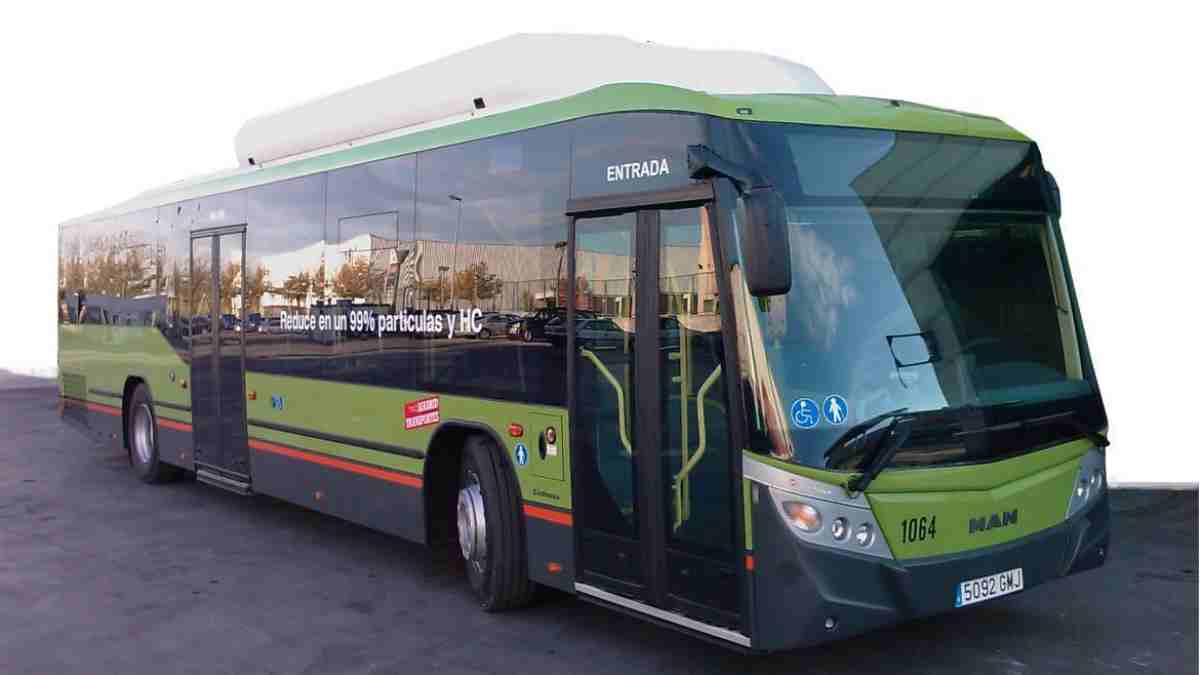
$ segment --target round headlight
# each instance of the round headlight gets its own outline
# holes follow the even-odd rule
[[[873,527],[868,523],[863,523],[857,527],[854,533],[854,538],[856,543],[863,547],[868,547],[873,543],[875,536]]]
[[[792,501],[788,501],[783,503],[784,508],[789,520],[793,526],[805,532],[817,532],[820,528],[822,519],[819,511],[812,505],[804,502]]]
[[[1076,496],[1082,499],[1086,499],[1089,492],[1089,482],[1087,478],[1081,478],[1076,488]]]
[[[1103,479],[1103,469],[1097,469],[1092,473],[1091,480],[1091,488],[1098,489],[1102,485]]]
[[[848,534],[849,528],[847,519],[843,517],[837,517],[831,523],[831,534],[835,540],[840,541],[844,540]]]

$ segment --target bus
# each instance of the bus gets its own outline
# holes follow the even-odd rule
[[[1109,546],[1105,415],[1060,229],[1061,197],[1034,141],[997,119],[902,101],[837,95],[806,66],[759,54],[681,49],[597,36],[517,35],[315,101],[250,120],[236,136],[237,168],[153,190],[59,227],[59,373],[61,418],[126,451],[135,477],[148,484],[185,477],[245,495],[266,495],[462,556],[466,582],[487,612],[526,606],[544,586],[733,648],[763,653],[837,640],[909,619],[963,609],[1103,565]],[[479,340],[484,311],[550,319],[538,330]],[[233,330],[225,317],[267,316],[268,330]]]

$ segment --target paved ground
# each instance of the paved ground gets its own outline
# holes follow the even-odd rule
[[[553,594],[531,609],[495,616],[477,610],[457,568],[432,561],[425,550],[337,520],[264,498],[243,498],[192,482],[147,487],[134,479],[120,450],[95,447],[56,420],[54,393],[38,381],[0,378],[0,673],[329,672],[500,673],[664,672],[963,673],[1185,673],[1197,671],[1197,493],[1114,493],[1116,535],[1107,567],[981,606],[816,649],[761,657],[744,656],[562,596]]]

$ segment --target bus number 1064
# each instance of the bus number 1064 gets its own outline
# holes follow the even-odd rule
[[[902,521],[901,526],[903,543],[910,543],[934,538],[936,534],[936,516],[922,516],[918,518],[913,518]]]

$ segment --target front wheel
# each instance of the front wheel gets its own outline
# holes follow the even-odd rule
[[[525,606],[532,598],[533,585],[528,578],[523,527],[521,516],[519,490],[515,480],[503,466],[499,447],[488,436],[476,435],[468,438],[464,448],[456,513],[458,539],[472,589],[486,612]]]

